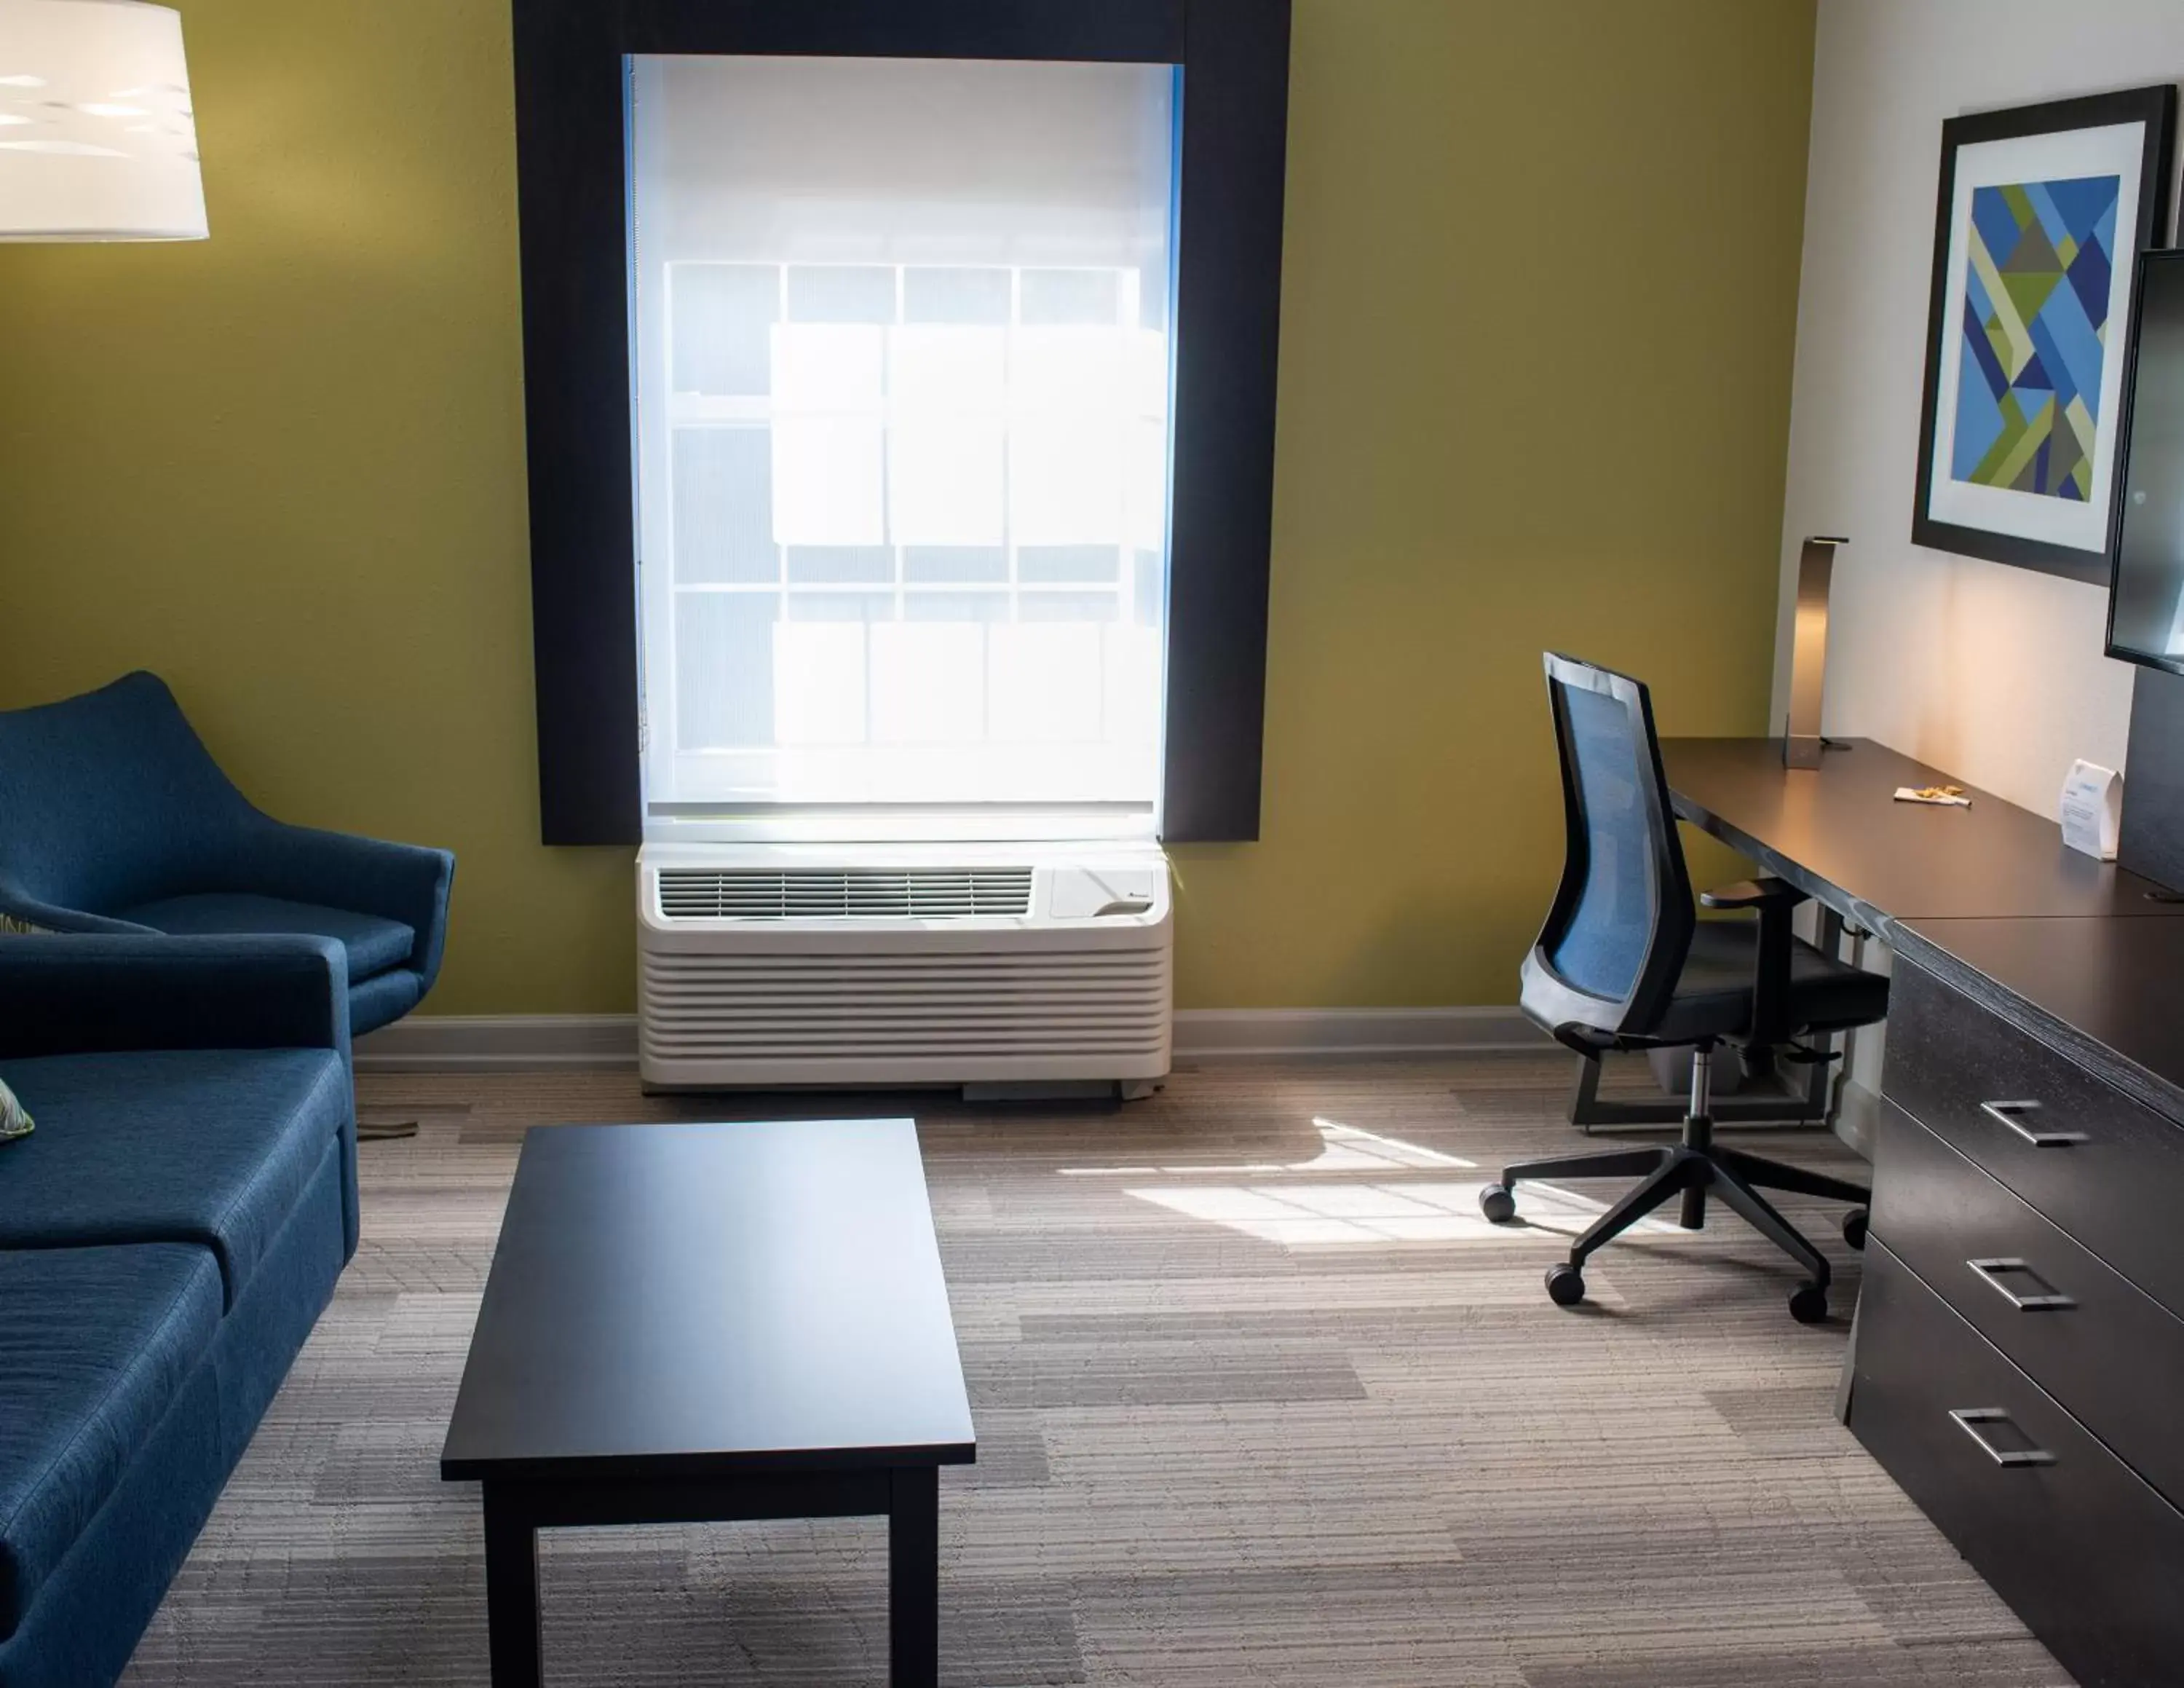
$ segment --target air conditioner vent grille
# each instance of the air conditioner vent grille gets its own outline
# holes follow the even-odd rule
[[[659,913],[666,920],[914,920],[1026,917],[1031,914],[1033,870],[1028,868],[992,868],[893,869],[665,869],[658,876]]]

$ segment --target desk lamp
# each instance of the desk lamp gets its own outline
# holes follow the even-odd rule
[[[1836,550],[1848,540],[1838,536],[1811,536],[1803,540],[1796,604],[1791,668],[1790,704],[1782,743],[1785,766],[1794,769],[1818,769],[1830,744],[1821,736],[1821,718],[1832,566]]]
[[[126,0],[0,0],[0,242],[85,242],[203,239],[208,232],[180,16],[172,8]]]

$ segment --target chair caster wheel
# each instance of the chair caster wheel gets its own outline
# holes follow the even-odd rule
[[[1513,1193],[1506,1187],[1498,1183],[1490,1183],[1482,1188],[1479,1194],[1479,1205],[1484,1216],[1490,1221],[1496,1224],[1507,1224],[1514,1219],[1516,1211]]]
[[[1792,1293],[1787,1304],[1793,1318],[1801,1323],[1810,1325],[1824,1322],[1829,1315],[1826,1289],[1820,1284],[1807,1283]]]
[[[1844,1241],[1852,1250],[1863,1250],[1866,1242],[1869,1217],[1868,1210],[1861,1207],[1851,1210],[1843,1216],[1841,1227]]]
[[[1550,1297],[1557,1305],[1566,1307],[1577,1305],[1583,1300],[1585,1294],[1584,1281],[1579,1269],[1566,1263],[1558,1263],[1548,1270],[1545,1280]]]

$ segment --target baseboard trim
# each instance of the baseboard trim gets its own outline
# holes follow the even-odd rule
[[[359,1070],[370,1071],[455,1072],[633,1069],[637,1064],[638,1031],[635,1014],[604,1015],[413,1016],[357,1040],[354,1061]]]
[[[1359,1059],[1428,1058],[1464,1053],[1536,1051],[1553,1047],[1550,1039],[1513,1007],[1440,1007],[1408,1009],[1195,1009],[1178,1011],[1174,1017],[1173,1054],[1178,1063],[1311,1061]]]
[[[1437,1057],[1462,1053],[1540,1051],[1553,1045],[1513,1008],[1449,1008],[1379,1009],[1199,1009],[1178,1011],[1174,1017],[1173,1059],[1179,1065]],[[356,1065],[365,1071],[458,1072],[629,1069],[637,1064],[637,1020],[634,1015],[430,1016],[419,1014],[357,1040]]]

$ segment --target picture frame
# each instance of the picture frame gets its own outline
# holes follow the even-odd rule
[[[2167,242],[2177,88],[2162,85],[1952,118],[1944,122],[1912,540],[1920,545],[2101,584],[2109,577],[2110,518],[2138,252]]]

